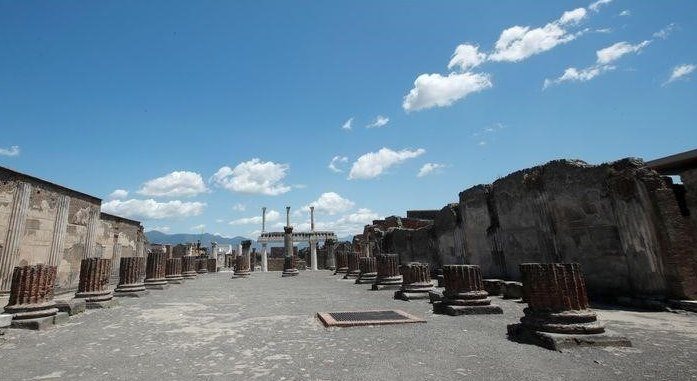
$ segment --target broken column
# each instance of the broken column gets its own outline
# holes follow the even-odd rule
[[[146,274],[145,285],[147,289],[156,289],[160,290],[168,288],[166,277],[166,254],[161,252],[148,253],[146,265]]]
[[[348,255],[346,251],[342,250],[340,251],[335,253],[336,263],[336,269],[334,275],[339,274],[346,274],[348,271]]]
[[[182,259],[182,276],[186,279],[192,279],[196,278],[197,274],[197,258],[193,256],[183,256]]]
[[[377,276],[377,272],[376,257],[359,257],[359,264],[360,274],[358,278],[355,283],[358,284],[371,284],[375,282]]]
[[[218,272],[217,271],[217,259],[215,258],[207,258],[206,260],[207,268],[207,272],[212,273]]]
[[[447,265],[443,267],[445,287],[443,294],[443,300],[433,303],[433,313],[446,314],[453,316],[459,315],[484,314],[503,314],[502,309],[498,306],[492,304],[487,292],[484,290],[483,285],[480,267],[475,265]]]
[[[251,268],[250,259],[250,254],[251,240],[245,240],[241,242],[242,250],[241,255],[237,256],[236,260],[236,264],[234,273],[233,278],[246,278],[250,276],[250,266]]]
[[[224,266],[226,268],[233,268],[235,267],[236,257],[234,254],[225,254],[224,261],[225,261]]]
[[[360,274],[359,261],[360,257],[360,253],[356,252],[348,253],[347,259],[348,261],[348,266],[347,271],[343,279],[357,279]]]
[[[113,292],[109,287],[109,283],[111,271],[111,260],[99,258],[88,258],[81,261],[80,275],[78,289],[75,295],[75,299],[84,299],[87,308],[108,308],[114,305],[116,301],[113,298]]]
[[[119,278],[119,282],[114,292],[114,296],[122,297],[138,297],[147,294],[143,280],[144,276],[145,258],[141,257],[123,257],[120,259]]]
[[[166,273],[165,277],[168,284],[179,284],[183,283],[184,278],[182,274],[182,262],[181,258],[170,258],[172,259],[167,259],[166,264]]]
[[[335,240],[330,238],[325,241],[326,255],[325,268],[332,271],[336,271],[336,265],[335,254],[334,254],[336,242]]]
[[[380,254],[376,256],[377,274],[376,279],[372,286],[372,290],[397,289],[401,287],[402,281],[402,277],[399,272],[399,259],[397,254]]]
[[[296,258],[294,255],[292,234],[293,228],[287,225],[284,229],[284,242],[286,253],[284,260],[284,267],[282,277],[286,277],[295,276],[299,274],[299,272],[296,267]]]
[[[196,270],[198,274],[203,274],[208,273],[208,269],[207,258],[202,258],[198,257],[196,261],[196,266],[197,270]]]
[[[400,271],[403,277],[403,281],[400,290],[395,292],[394,298],[407,301],[415,299],[429,299],[429,292],[435,290],[431,280],[429,264],[423,263],[413,262],[408,264],[400,266]]]
[[[628,339],[607,333],[603,324],[597,321],[597,315],[590,309],[584,280],[579,263],[527,263],[518,265],[522,276],[524,299],[528,304],[520,323],[509,325],[508,330],[509,337],[516,341],[534,344],[553,350],[558,350],[578,346],[632,346]]]
[[[53,297],[57,269],[56,266],[36,265],[32,266],[19,266],[14,268],[11,280],[9,302],[4,308],[4,313],[12,315],[11,326],[16,328],[41,329],[53,325],[58,312]]]

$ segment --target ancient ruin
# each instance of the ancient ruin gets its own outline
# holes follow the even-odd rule
[[[165,278],[168,284],[180,284],[183,282],[184,278],[182,274],[182,258],[171,258],[166,260]]]
[[[236,264],[233,278],[247,278],[250,274],[250,253],[249,251],[252,243],[249,239],[241,242],[242,248],[242,253],[236,257]]]
[[[380,254],[376,256],[377,275],[375,281],[372,285],[372,290],[399,289],[402,284],[402,276],[399,272],[399,258],[397,254]]]
[[[9,303],[4,308],[4,312],[12,316],[11,326],[19,328],[42,329],[54,324],[56,317],[59,312],[53,299],[56,274],[56,266],[37,265],[29,266],[15,267],[12,277]]]
[[[113,293],[109,286],[111,274],[111,262],[109,259],[97,258],[88,258],[82,260],[78,290],[75,295],[75,299],[84,299],[87,308],[107,308],[113,306],[116,302],[113,298]]]
[[[453,315],[451,316],[462,315],[497,314],[503,313],[501,307],[492,304],[487,292],[484,290],[481,273],[479,266],[473,265],[445,265],[443,269],[445,288],[442,301],[438,301],[433,304],[433,313]]]
[[[186,279],[192,279],[196,278],[197,274],[198,265],[197,258],[193,256],[183,256],[182,259],[182,276]]]
[[[359,262],[360,258],[360,253],[354,252],[350,252],[352,253],[348,253],[347,260],[348,264],[347,268],[347,272],[343,278],[346,279],[357,279],[360,274]]]
[[[120,260],[119,281],[114,291],[114,296],[121,297],[139,297],[149,294],[145,287],[144,280],[145,258],[141,257],[122,257]]]
[[[430,276],[430,268],[429,264],[425,264],[413,262],[400,266],[400,272],[403,278],[403,281],[399,291],[395,291],[394,298],[404,300],[406,301],[418,299],[429,299],[429,292],[434,291],[434,286]]]
[[[373,284],[377,277],[377,265],[375,257],[359,257],[359,267],[360,273],[358,279],[354,282],[357,284]]]
[[[162,290],[168,287],[166,276],[166,253],[159,252],[161,253],[149,253],[147,257],[146,268],[146,277],[144,281],[146,289]],[[203,263],[205,269],[205,260]]]

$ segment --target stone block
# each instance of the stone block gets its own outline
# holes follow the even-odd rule
[[[88,302],[86,305],[88,309],[96,309],[111,308],[118,305],[118,301],[114,299],[109,299],[111,300],[100,301]]]
[[[57,314],[53,316],[53,324],[56,325],[65,323],[69,321],[69,317],[70,315],[66,312],[58,312]]]
[[[394,295],[394,299],[405,300],[403,301],[418,300],[423,300],[430,299],[430,292],[412,292],[401,290],[397,290]]]
[[[437,314],[446,314],[451,316],[468,315],[498,314],[502,314],[503,312],[500,306],[494,305],[456,305],[446,304],[444,301],[434,302],[433,312]]]
[[[441,290],[433,290],[428,293],[429,297],[429,302],[433,304],[433,303],[444,300],[443,299],[443,291]]]
[[[86,304],[85,299],[81,298],[73,298],[68,300],[56,300],[56,306],[60,312],[67,313],[70,317],[78,314],[84,312],[86,308]]]
[[[485,291],[490,295],[495,296],[502,295],[503,293],[504,281],[500,279],[483,279],[483,286]]]
[[[561,351],[578,347],[631,347],[632,345],[629,339],[614,334],[606,329],[604,333],[596,334],[566,334],[543,332],[534,330],[527,327],[523,324],[517,323],[508,326],[508,335],[510,339],[517,342],[536,345],[550,350]]]
[[[521,282],[509,281],[505,281],[502,288],[503,294],[503,299],[521,299],[523,296],[523,286]]]
[[[33,318],[31,319],[13,320],[11,324],[11,328],[25,329],[34,330],[42,330],[50,328],[54,326],[54,316],[44,316],[46,317]]]
[[[12,315],[10,314],[6,314],[2,313],[4,314],[0,314],[0,328],[10,327],[12,320]]]
[[[693,312],[697,312],[697,300],[669,300],[669,305],[674,308],[677,308]]]

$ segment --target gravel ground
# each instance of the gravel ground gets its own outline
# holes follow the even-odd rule
[[[368,291],[369,285],[356,285],[326,271],[306,272],[295,278],[281,278],[279,272],[255,273],[248,279],[231,279],[231,273],[207,274],[138,299],[121,299],[118,308],[90,311],[70,318],[69,322],[41,332],[8,329],[0,345],[0,380],[70,379],[91,380],[128,380],[141,379],[194,380],[266,379],[279,380],[458,380],[466,379],[559,380],[697,379],[697,315],[688,313],[642,312],[605,308],[596,309],[609,329],[633,340],[633,348],[582,348],[562,353],[508,341],[505,325],[519,321],[524,304],[494,297],[493,302],[503,307],[504,315],[450,317],[432,314],[428,301],[407,302],[392,300],[392,291]],[[426,324],[415,324],[326,329],[315,317],[316,312],[382,308],[403,310],[428,320]]]

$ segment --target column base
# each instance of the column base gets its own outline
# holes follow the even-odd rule
[[[521,299],[523,296],[523,286],[521,282],[509,281],[505,281],[503,287],[503,299]]]
[[[433,312],[437,314],[446,314],[451,316],[470,315],[495,314],[502,314],[503,312],[500,306],[492,305],[451,305],[444,301],[435,302],[433,305]]]
[[[93,302],[87,302],[86,305],[87,309],[101,309],[110,308],[114,307],[118,305],[118,301],[114,299],[109,300]]]
[[[373,283],[372,287],[371,288],[372,291],[391,290],[398,290],[401,288],[401,284],[383,284]]]
[[[208,272],[208,270],[206,269],[199,269],[198,271],[197,269],[197,274],[207,274]]]
[[[145,287],[144,283],[137,283],[133,284],[122,284],[118,285],[114,291],[114,296],[121,297],[137,297],[148,294]]]
[[[334,275],[343,274],[349,273],[348,272],[348,267],[343,267],[341,268],[337,268],[335,271]]]
[[[355,279],[359,278],[360,274],[360,270],[352,270],[354,271],[349,271],[344,275],[343,279]]]
[[[251,276],[251,272],[249,271],[235,271],[233,274],[233,275],[232,279],[243,278],[248,278]]]
[[[299,271],[296,269],[286,269],[288,270],[284,270],[282,274],[282,277],[291,277],[299,275]]]
[[[482,280],[484,290],[490,295],[495,296],[502,295],[503,292],[504,282],[502,279],[484,279]]]
[[[10,314],[0,313],[0,329],[3,328],[9,327],[11,325],[12,319],[12,315]]]
[[[431,290],[416,291],[414,290],[397,290],[394,295],[394,299],[405,300],[403,301],[418,300],[422,300],[429,299],[429,294]]]
[[[166,276],[166,282],[169,284],[181,284],[184,282],[184,278],[182,275],[179,275],[175,276]]]
[[[442,293],[443,292],[438,290],[434,290],[428,292],[429,301],[431,304],[442,301],[444,298]]]
[[[616,335],[606,330],[603,334],[566,334],[543,332],[532,329],[521,323],[515,323],[507,326],[508,335],[511,340],[516,342],[536,345],[551,350],[560,351],[577,347],[632,347],[631,341],[625,337]]]
[[[375,273],[367,273],[365,274],[361,274],[357,280],[356,278],[355,284],[374,284],[377,278],[377,274]]]
[[[8,306],[4,307],[4,312],[8,314],[12,315],[13,322],[21,320],[28,320],[46,317],[52,317],[59,312],[55,302],[52,300],[47,302],[35,304],[28,304]]]
[[[60,312],[67,313],[70,317],[86,311],[86,301],[81,298],[73,298],[68,300],[60,300],[56,301],[56,306]]]
[[[193,271],[189,272],[183,272],[182,275],[184,279],[195,279],[197,275],[197,272]]]
[[[44,330],[52,327],[55,325],[56,317],[55,315],[53,316],[48,316],[36,318],[29,319],[13,320],[10,326],[12,328],[24,329],[33,330]],[[59,321],[61,320],[59,317]]]
[[[166,279],[154,279],[150,280],[146,279],[144,283],[146,289],[151,290],[149,289],[156,290],[164,290],[168,288],[169,286],[167,283]]]
[[[117,297],[129,297],[136,298],[145,296],[149,294],[149,290],[148,292],[143,286],[143,290],[137,291],[131,291],[125,290],[121,291],[117,290],[114,291],[114,296]]]

